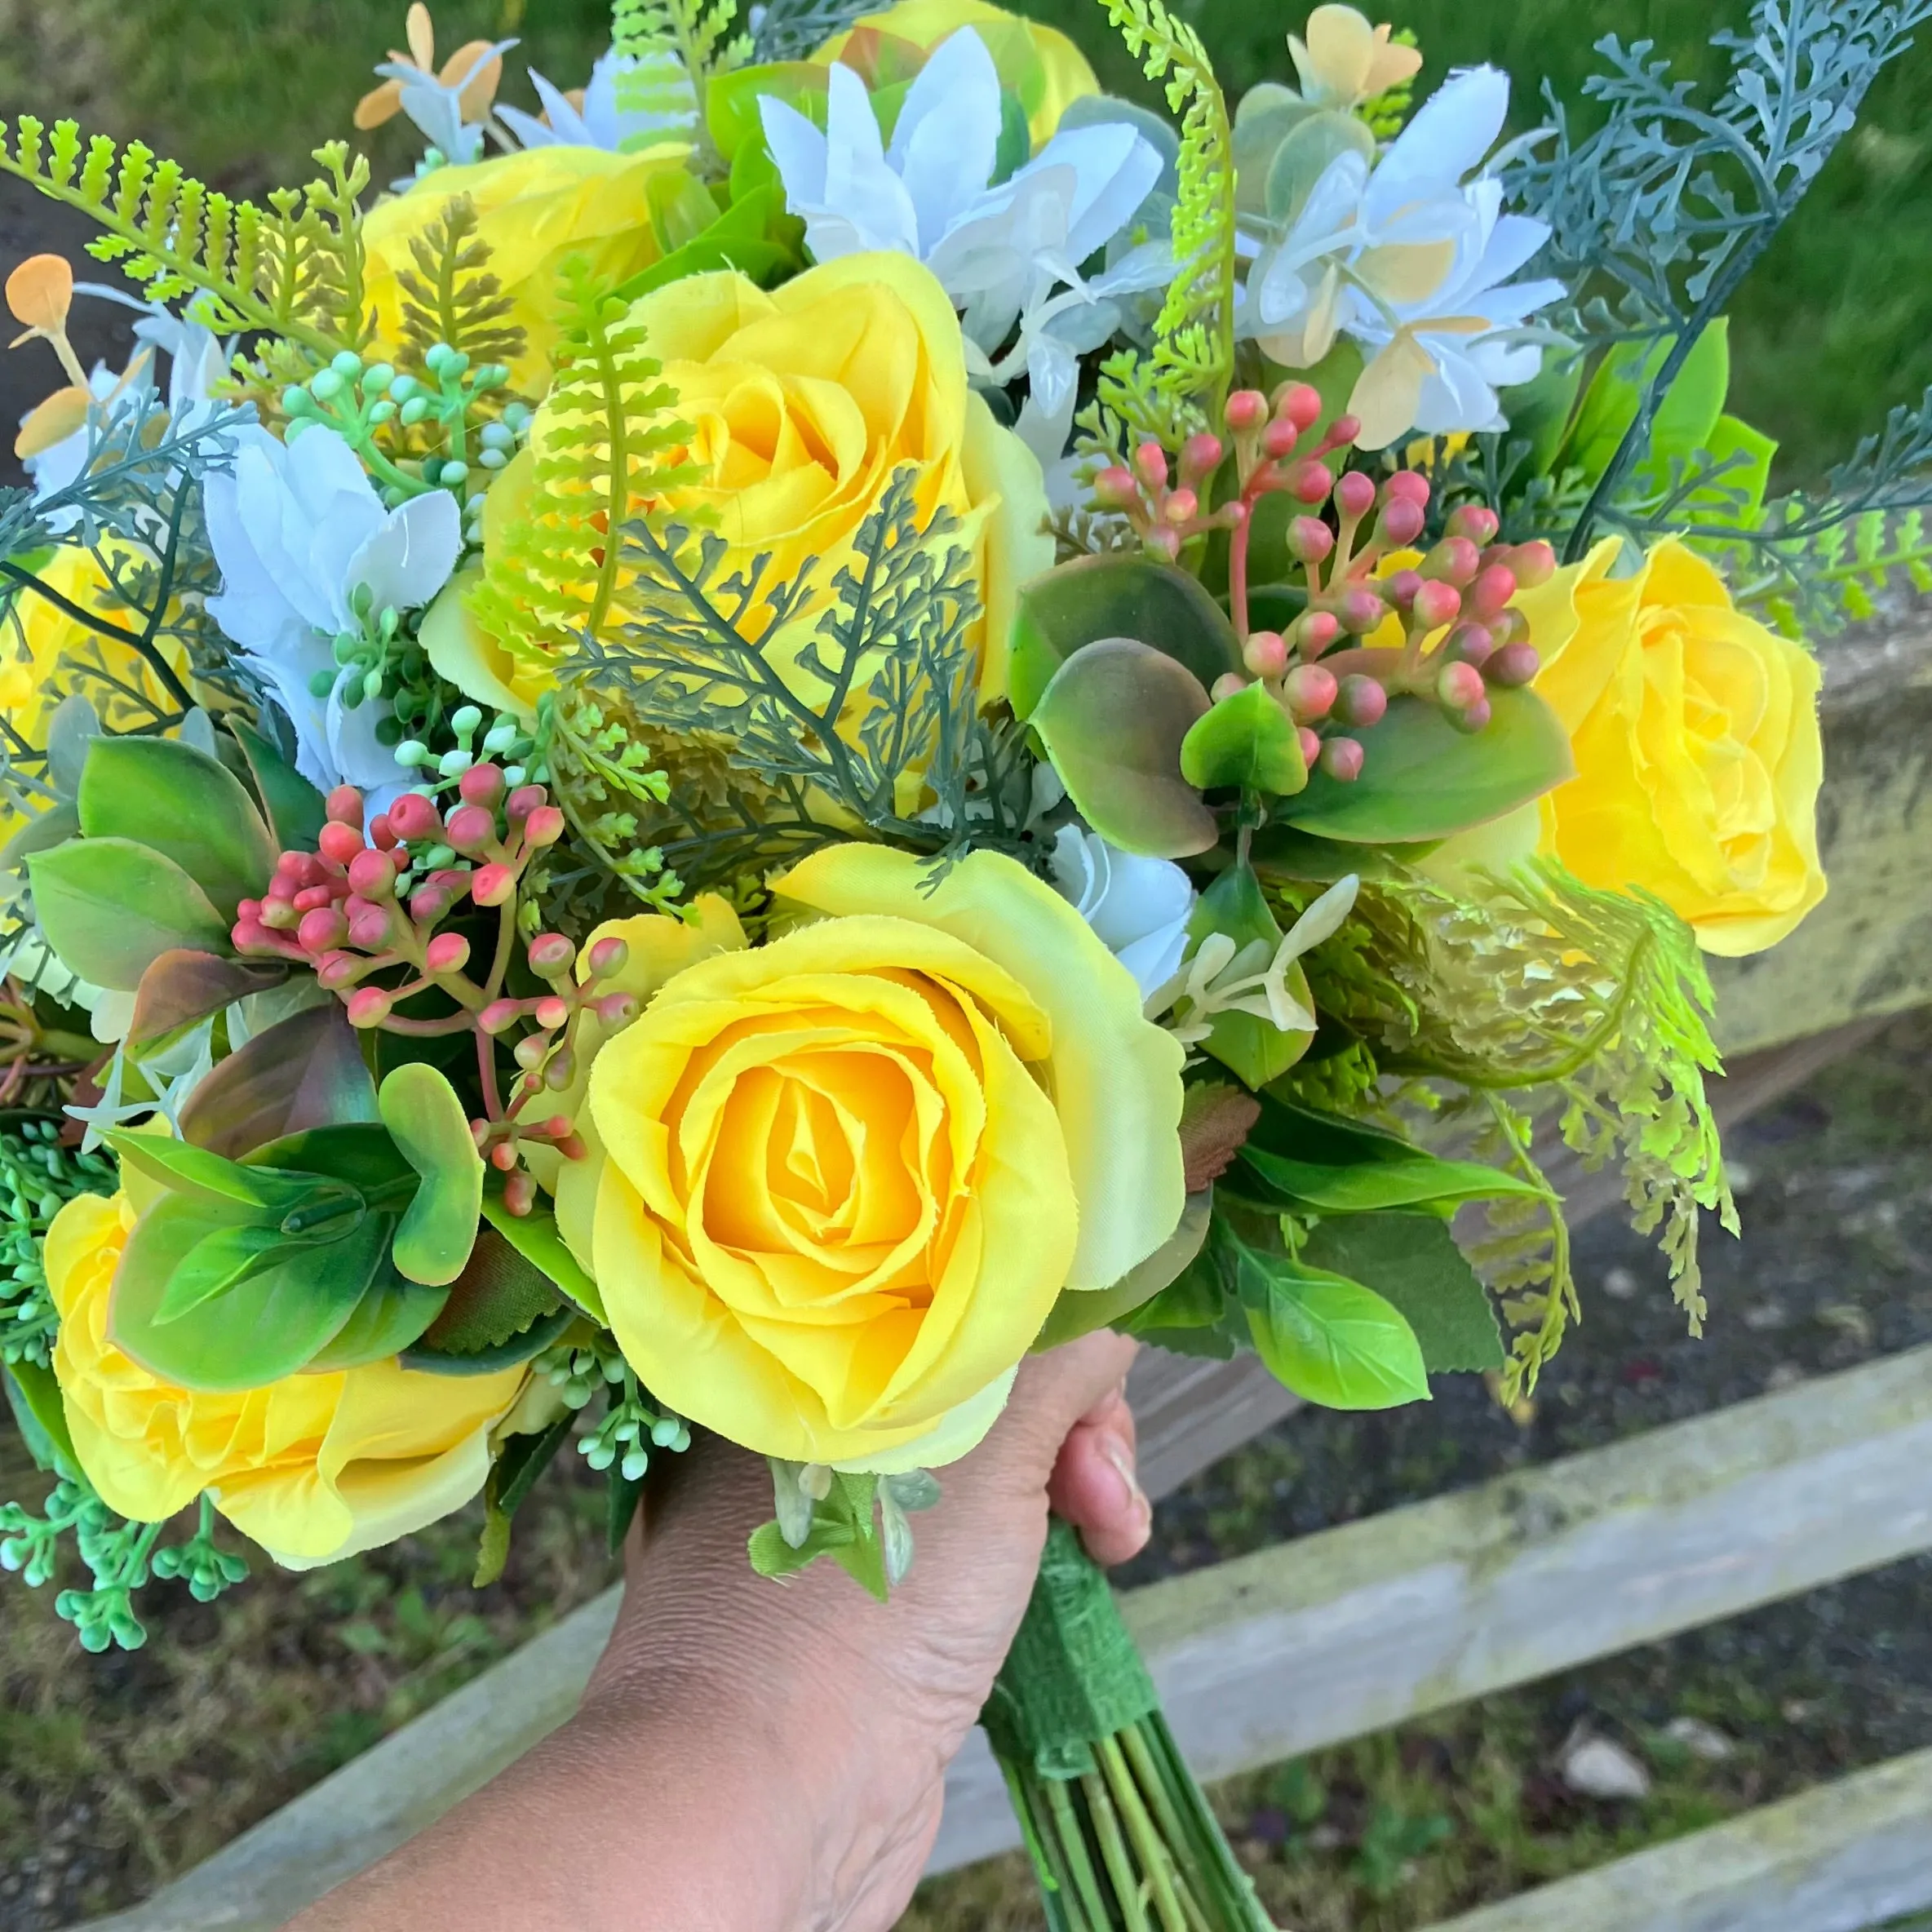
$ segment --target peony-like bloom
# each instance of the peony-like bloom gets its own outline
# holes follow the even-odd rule
[[[708,479],[680,499],[689,509],[709,512],[730,549],[721,576],[769,555],[770,582],[781,582],[816,557],[821,596],[791,622],[798,644],[769,646],[774,663],[792,664],[826,605],[831,581],[897,470],[915,467],[921,520],[945,507],[956,514],[973,559],[983,614],[968,636],[981,653],[981,694],[987,702],[1004,693],[1008,634],[1019,587],[1054,560],[1039,465],[968,386],[959,330],[946,295],[927,269],[902,255],[854,255],[808,272],[769,294],[732,271],[693,276],[646,295],[633,308],[692,433],[688,454]],[[523,705],[531,705],[555,675],[541,644],[508,636],[490,673]],[[539,410],[531,428],[530,445],[539,460],[553,428],[549,412]],[[515,486],[514,467],[491,494]]]
[[[1063,897],[1006,857],[976,853],[933,882],[924,861],[881,846],[845,844],[813,855],[775,883],[783,904],[809,920],[755,950],[738,950],[720,906],[695,940],[668,919],[625,921],[633,970],[654,995],[636,1021],[600,1045],[588,1076],[591,1151],[560,1187],[559,1224],[592,1268],[623,1351],[649,1388],[680,1412],[751,1449],[796,1460],[884,1467],[933,1466],[966,1452],[995,1419],[1011,1376],[1061,1292],[1107,1287],[1160,1247],[1177,1224],[1185,1197],[1178,1139],[1182,1049],[1142,1017],[1139,988]]]
[[[164,1521],[207,1491],[225,1517],[286,1567],[304,1568],[341,1559],[409,1534],[461,1507],[480,1491],[490,1469],[491,1435],[516,1404],[527,1375],[521,1366],[472,1377],[410,1371],[392,1360],[348,1371],[298,1374],[247,1393],[189,1392],[162,1381],[130,1358],[109,1336],[113,1277],[137,1216],[126,1197],[78,1196],[62,1208],[47,1237],[45,1261],[50,1292],[61,1319],[52,1359],[76,1452],[88,1478],[109,1506],[133,1521]]]
[[[1167,243],[1145,243],[1088,279],[1080,271],[1130,224],[1162,175],[1163,157],[1141,133],[1123,120],[1057,132],[1035,158],[993,186],[1002,121],[1000,75],[977,31],[963,27],[933,53],[900,104],[888,147],[862,79],[842,62],[830,69],[824,131],[787,104],[768,96],[760,101],[764,130],[793,211],[806,221],[806,243],[819,263],[854,253],[894,249],[930,266],[963,317],[973,379],[1001,386],[1026,373],[1030,391],[1020,430],[1044,463],[1061,456],[1075,410],[1079,356],[1110,340],[1125,320],[1119,297],[1168,283],[1175,268]]]
[[[348,702],[349,682],[362,674],[352,665],[338,670],[333,645],[339,634],[360,632],[366,615],[425,607],[450,578],[461,548],[460,511],[452,494],[436,489],[387,512],[354,453],[335,431],[312,426],[285,445],[259,427],[240,431],[233,473],[210,476],[204,492],[209,540],[224,578],[221,592],[208,600],[208,613],[268,681],[296,730],[300,773],[325,793],[343,782],[377,795],[399,789],[412,778],[375,734],[387,701]]]
[[[1145,999],[1163,988],[1179,970],[1186,950],[1189,924],[1197,895],[1185,872],[1169,860],[1126,853],[1095,833],[1066,825],[1057,833],[1051,862],[1055,883],[1110,950],[1133,976]]]
[[[404,194],[378,202],[364,219],[362,234],[367,254],[367,303],[374,312],[378,343],[392,360],[402,339],[401,273],[422,273],[411,250],[456,197],[468,197],[478,214],[477,236],[490,249],[490,271],[515,304],[508,321],[525,331],[525,350],[509,363],[512,388],[534,397],[548,388],[551,357],[560,330],[559,276],[567,258],[581,257],[597,286],[614,287],[657,262],[661,253],[648,210],[646,186],[653,175],[680,167],[685,148],[680,144],[632,153],[612,153],[595,147],[559,144],[436,170]]]
[[[979,0],[901,0],[899,4],[861,18],[852,28],[831,38],[812,58],[819,65],[840,62],[860,70],[875,85],[909,79],[893,59],[894,42],[921,53],[928,54],[963,27],[972,26],[993,55],[1003,88],[1016,95],[1027,116],[1030,137],[1035,153],[1052,137],[1066,109],[1076,100],[1101,91],[1092,69],[1072,39],[1057,30]]]
[[[1587,884],[1613,890],[1638,887],[1661,898],[1689,924],[1704,950],[1731,957],[1755,953],[1782,940],[1825,894],[1815,822],[1823,757],[1816,709],[1820,671],[1807,650],[1735,609],[1718,571],[1675,538],[1658,543],[1634,575],[1611,576],[1620,540],[1611,538],[1541,588],[1519,595],[1544,665],[1533,688],[1554,707],[1571,734],[1578,775],[1541,800],[1541,846]]]

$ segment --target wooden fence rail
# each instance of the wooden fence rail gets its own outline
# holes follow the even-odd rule
[[[1455,1496],[1445,1497],[1132,1593],[1125,1601],[1185,1748],[1205,1776],[1296,1753],[1932,1546],[1932,1351],[1921,1351]],[[1732,1121],[1770,1101],[1864,1037],[1877,1019],[1932,998],[1932,600],[1841,641],[1828,652],[1823,712],[1828,782],[1819,824],[1832,894],[1793,938],[1770,955],[1718,969],[1720,1039],[1740,1063],[1720,1093],[1720,1113]],[[562,1721],[574,1706],[614,1616],[614,1592],[583,1609],[140,1907],[99,1925],[131,1932],[266,1928],[419,1831]],[[1293,1402],[1250,1362],[1201,1364],[1149,1354],[1134,1383],[1150,1491],[1162,1495],[1287,1413]],[[965,1862],[1014,1841],[990,1759],[976,1745],[956,1767],[934,1869]],[[1510,1932],[1530,1925],[1770,1928],[1774,1921],[1679,1915],[1645,1907],[1634,1917],[1471,1918],[1457,1932]],[[1613,1204],[1604,1178],[1565,1173],[1573,1221]],[[1848,1815],[1829,1787],[1806,1813],[1773,1806],[1766,1832]],[[1777,1920],[1778,1932],[1849,1931],[1868,1918]],[[1909,1760],[1891,1783],[1873,1772],[1846,1789],[1916,1793]],[[1696,1872],[1690,1856],[1639,1872]]]

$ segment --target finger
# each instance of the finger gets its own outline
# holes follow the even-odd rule
[[[1001,1452],[1038,1471],[1033,1480],[1044,1482],[1068,1433],[1092,1410],[1121,1389],[1137,1345],[1132,1339],[1101,1330],[1028,1359],[1023,1364],[1008,1407],[1004,1427],[995,1432],[989,1444],[1001,1442]]]
[[[1130,1415],[1122,1402],[1110,1420],[1079,1425],[1066,1438],[1049,1484],[1048,1495],[1052,1509],[1079,1529],[1089,1554],[1102,1566],[1124,1562],[1145,1547],[1151,1528],[1151,1505],[1137,1478]]]

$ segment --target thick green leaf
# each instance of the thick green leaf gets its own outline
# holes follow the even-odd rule
[[[658,170],[648,175],[645,183],[646,209],[660,254],[669,255],[690,242],[717,222],[720,212],[716,202],[695,177],[680,169]]]
[[[1189,1196],[1174,1233],[1163,1246],[1111,1287],[1101,1291],[1062,1292],[1033,1345],[1033,1352],[1041,1352],[1121,1321],[1168,1288],[1200,1253],[1211,1224],[1212,1204],[1212,1188]]]
[[[391,1267],[384,1267],[366,1292],[339,1332],[311,1360],[310,1368],[317,1371],[354,1367],[397,1357],[417,1342],[441,1311],[448,1299],[449,1290],[410,1282]]]
[[[1271,1374],[1296,1394],[1323,1407],[1346,1410],[1381,1410],[1429,1398],[1422,1351],[1407,1322],[1388,1300],[1358,1283],[1305,1265],[1285,1253],[1262,1252],[1239,1239],[1224,1225],[1217,1230],[1257,1352]]]
[[[272,839],[281,850],[314,850],[326,816],[325,795],[301,776],[270,739],[231,715],[223,723],[243,751],[259,798],[266,815]]]
[[[1457,730],[1438,707],[1411,694],[1394,698],[1382,721],[1357,733],[1367,755],[1358,778],[1345,783],[1318,769],[1305,790],[1280,812],[1287,824],[1331,839],[1377,844],[1440,840],[1488,822],[1544,794],[1575,775],[1569,739],[1554,711],[1530,689],[1494,689],[1488,693],[1494,716],[1483,731],[1469,735]]]
[[[241,898],[261,895],[269,883],[277,856],[267,827],[242,783],[214,757],[176,739],[127,735],[94,739],[83,768],[78,800],[82,828],[87,839],[125,839],[146,844],[171,859],[194,880],[224,919],[232,920]]]
[[[1672,461],[1688,463],[1708,447],[1723,410],[1730,382],[1727,318],[1719,317],[1704,330],[1664,395],[1652,420],[1648,448],[1637,474],[1654,488],[1668,485]]]
[[[329,1124],[374,1121],[378,1116],[375,1089],[362,1057],[361,1042],[337,1001],[304,1009],[258,1035],[219,1065],[197,1085],[179,1114],[183,1135],[197,1144],[237,1159],[293,1134]]]
[[[382,1119],[399,1149],[421,1178],[421,1185],[404,1213],[391,1253],[397,1269],[413,1280],[439,1287],[455,1282],[463,1273],[476,1243],[485,1172],[463,1103],[448,1079],[434,1068],[419,1061],[398,1068],[384,1079],[378,1097]]]
[[[1518,1176],[1479,1163],[1444,1160],[1417,1149],[1407,1159],[1335,1165],[1281,1159],[1251,1142],[1243,1149],[1238,1160],[1264,1183],[1270,1198],[1284,1205],[1332,1214],[1357,1214],[1399,1208],[1440,1207],[1444,1212],[1465,1201],[1513,1196],[1540,1197],[1540,1191]],[[1243,1181],[1230,1176],[1229,1185],[1249,1192]]]
[[[23,822],[0,850],[0,871],[20,871],[29,854],[51,849],[81,835],[78,811],[70,803],[57,803]]]
[[[751,65],[711,76],[705,90],[707,127],[720,156],[729,165],[747,143],[762,144],[763,138],[760,100],[766,95],[793,107],[822,127],[826,117],[827,69],[804,60]]]
[[[1375,156],[1375,138],[1365,122],[1358,115],[1332,109],[1308,114],[1287,131],[1269,162],[1265,194],[1266,215],[1272,222],[1292,226],[1326,169],[1345,154],[1354,153],[1367,162]]]
[[[1192,724],[1210,708],[1208,694],[1190,670],[1170,656],[1128,638],[1115,636],[1086,645],[1061,664],[1030,718],[1071,798],[1090,826],[1116,845],[1132,853],[1176,858],[1209,850],[1219,837],[1216,818],[1180,772],[1181,748]]]
[[[299,1371],[343,1329],[384,1261],[388,1223],[384,1216],[366,1216],[348,1239],[325,1247],[296,1247],[284,1261],[173,1321],[162,1322],[159,1313],[173,1274],[206,1236],[245,1216],[185,1196],[170,1194],[155,1203],[136,1225],[116,1274],[110,1306],[109,1330],[114,1341],[149,1371],[182,1387],[212,1392],[246,1391]]]
[[[423,1336],[423,1349],[444,1356],[464,1357],[519,1341],[537,1323],[556,1312],[564,1301],[549,1276],[490,1227],[476,1238],[472,1254],[454,1285],[444,1311]]]
[[[312,1244],[291,1239],[273,1222],[250,1222],[220,1226],[209,1232],[176,1265],[152,1318],[157,1325],[166,1327],[216,1296],[227,1292],[286,1257],[292,1248]],[[359,1218],[361,1210],[358,1196],[354,1202],[353,1212]]]
[[[1561,470],[1580,472],[1584,481],[1593,485],[1602,476],[1637,418],[1643,395],[1674,346],[1674,337],[1624,344],[1611,351],[1598,366],[1585,392],[1557,463]],[[1653,483],[1668,476],[1670,458],[1688,459],[1707,445],[1722,410],[1729,383],[1727,324],[1722,317],[1702,335],[1658,405],[1647,445],[1639,454],[1639,472]]]
[[[1323,838],[1276,823],[1256,832],[1250,844],[1250,860],[1261,879],[1332,885],[1349,873],[1367,882],[1399,876],[1439,848],[1440,841],[1425,840],[1410,845],[1366,846]]]
[[[1031,716],[1061,666],[1083,648],[1104,639],[1134,639],[1184,665],[1205,691],[1221,674],[1243,670],[1239,644],[1228,616],[1200,583],[1185,572],[1141,556],[1115,553],[1080,559],[1058,567],[1027,585],[1019,597],[1011,640],[1009,694],[1016,716]]]
[[[1230,1309],[1225,1285],[1212,1246],[1208,1245],[1166,1287],[1119,1323],[1122,1332],[1141,1337],[1172,1351],[1226,1360],[1236,1352],[1236,1339],[1229,1331]]]
[[[512,1522],[515,1513],[571,1432],[576,1416],[568,1410],[541,1431],[513,1435],[507,1440],[493,1465],[485,1489],[485,1521],[472,1587],[485,1589],[501,1578],[509,1553]]]
[[[582,1268],[561,1234],[553,1211],[540,1199],[525,1216],[512,1215],[505,1204],[501,1184],[486,1187],[481,1205],[482,1217],[527,1261],[540,1270],[565,1296],[603,1327],[609,1323],[601,1294],[593,1278]]]
[[[1278,1029],[1270,1018],[1246,1013],[1225,1012],[1215,1017],[1204,1048],[1255,1090],[1280,1077],[1302,1058],[1314,1039],[1313,1030]],[[1198,899],[1189,928],[1196,942],[1216,931],[1234,940],[1238,949],[1264,945],[1270,959],[1283,936],[1252,867],[1236,865],[1225,870]],[[1284,977],[1285,990],[1307,1012],[1312,1012],[1312,993],[1300,962],[1291,964]],[[1256,951],[1257,968],[1268,962]]]
[[[206,952],[178,949],[159,955],[143,975],[126,1039],[131,1049],[156,1046],[241,999],[283,984],[291,968],[281,963],[226,959]]]
[[[1549,475],[1562,446],[1580,392],[1584,358],[1580,353],[1545,355],[1543,369],[1531,382],[1503,390],[1499,401],[1509,426],[1504,442],[1527,441],[1530,446],[1527,475]]]
[[[356,1186],[381,1211],[399,1212],[418,1185],[416,1175],[380,1123],[347,1123],[302,1130],[264,1144],[250,1153],[248,1164],[331,1177]]]
[[[53,1370],[25,1359],[0,1366],[0,1382],[26,1448],[38,1469],[70,1478],[80,1470],[65,1416],[63,1398]]]
[[[279,1218],[307,1202],[315,1189],[312,1176],[250,1168],[184,1141],[112,1128],[104,1136],[121,1162],[143,1172],[169,1190],[249,1211],[252,1218]]]
[[[1284,796],[1301,791],[1309,777],[1296,726],[1264,683],[1257,681],[1216,702],[1189,730],[1181,749],[1181,773],[1190,783],[1204,789],[1230,786]]]
[[[1704,452],[1713,470],[1729,463],[1708,485],[1699,488],[1686,499],[1682,512],[1686,521],[1754,527],[1760,519],[1769,487],[1771,466],[1779,449],[1778,441],[1737,418],[1726,414],[1716,424]]]
[[[1443,1221],[1429,1214],[1376,1213],[1325,1220],[1314,1229],[1302,1250],[1302,1259],[1312,1266],[1360,1282],[1385,1296],[1409,1321],[1429,1372],[1482,1371],[1504,1367],[1505,1356],[1494,1303]]]
[[[38,922],[51,948],[69,969],[94,986],[134,993],[153,961],[170,950],[184,949],[221,954],[231,951],[229,927],[198,885],[179,866],[148,844],[120,838],[84,838],[29,856],[26,861]]]

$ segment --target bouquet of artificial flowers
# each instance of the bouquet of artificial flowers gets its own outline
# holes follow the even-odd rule
[[[47,1582],[70,1539],[91,1582],[57,1598],[90,1650],[142,1641],[135,1593],[157,1576],[211,1597],[246,1571],[217,1518],[289,1566],[335,1562],[483,1498],[479,1582],[501,1571],[519,1506],[560,1451],[608,1473],[614,1543],[658,1459],[707,1429],[769,1459],[773,1507],[747,1560],[774,1578],[827,1557],[883,1596],[915,1560],[911,1518],[995,1420],[1024,1355],[1107,1324],[1184,1351],[1252,1350],[1304,1399],[1352,1408],[1426,1399],[1431,1375],[1482,1371],[1525,1389],[1576,1313],[1561,1203],[1537,1163],[1553,1141],[1622,1168],[1695,1322],[1700,1215],[1735,1225],[1703,1079],[1715,1066],[1701,957],[1770,946],[1819,902],[1817,668],[1802,643],[1925,562],[1932,411],[1900,411],[1811,495],[1772,493],[1770,441],[1726,411],[1726,303],[1927,7],[1923,0],[1761,0],[1713,102],[1611,41],[1590,133],[1564,117],[1503,144],[1509,82],[1480,67],[1417,95],[1422,51],[1345,6],[1314,11],[1287,71],[1228,108],[1199,39],[1157,0],[1103,0],[1174,118],[1106,94],[1066,38],[974,0],[773,0],[736,33],[730,0],[617,0],[613,47],[578,94],[531,73],[540,115],[497,101],[508,42],[437,52],[421,4],[356,125],[407,116],[430,146],[388,194],[339,141],[306,187],[237,204],[147,150],[22,115],[0,133],[0,166],[94,215],[131,295],[39,256],[13,269],[7,302],[68,378],[20,430],[31,487],[0,494],[0,731],[4,731],[6,1391],[52,1491],[0,1517],[0,1562]],[[1090,1565],[1060,1535],[987,1716],[1057,1925],[1176,1931],[1261,1923]],[[140,352],[122,372],[82,368],[65,330],[76,299],[131,303]]]

